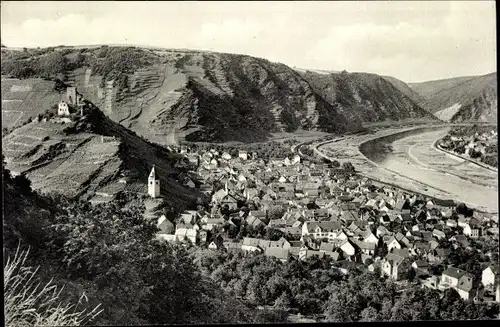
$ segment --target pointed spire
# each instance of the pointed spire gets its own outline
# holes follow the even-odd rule
[[[152,169],[149,176],[150,179],[156,179],[155,170],[155,166],[153,165]]]

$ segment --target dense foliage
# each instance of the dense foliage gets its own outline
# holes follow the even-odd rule
[[[59,78],[64,80],[66,74],[75,69],[84,67],[88,67],[92,69],[92,73],[103,76],[103,82],[116,79],[119,84],[122,88],[126,88],[127,84],[126,74],[132,73],[138,69],[146,66],[155,63],[157,58],[150,52],[134,47],[113,47],[104,46],[94,49],[80,49],[82,50],[60,48],[30,49],[22,52],[14,51],[2,51],[2,75],[6,75],[18,78],[24,78],[37,77],[51,79]]]
[[[332,268],[328,259],[309,258],[303,263],[292,258],[287,263],[258,254],[244,256],[240,253],[204,250],[198,249],[192,253],[197,265],[220,286],[238,297],[257,305],[269,306],[320,318],[331,322],[376,321],[442,320],[457,319],[483,319],[494,318],[498,310],[498,304],[483,304],[463,301],[455,290],[448,290],[443,294],[438,291],[422,288],[418,285],[399,286],[389,279],[381,278],[379,272],[372,273],[355,269],[347,276]]]

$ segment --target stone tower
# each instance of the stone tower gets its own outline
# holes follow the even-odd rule
[[[157,179],[155,172],[155,168],[153,165],[153,167],[148,178],[148,194],[153,198],[159,197],[160,195],[160,183],[159,179]]]
[[[71,87],[67,87],[66,92],[67,90],[67,103],[71,105],[78,105],[78,100],[76,87],[72,86]]]

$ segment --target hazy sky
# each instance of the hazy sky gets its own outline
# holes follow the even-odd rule
[[[393,76],[408,82],[414,82],[458,76],[479,75],[496,71],[496,25],[494,1],[471,1],[359,2],[191,2],[96,2],[92,1],[68,2],[19,2],[1,1],[1,40],[4,45],[15,47],[123,43],[171,48],[186,48],[248,54],[302,68],[334,70],[361,71]]]

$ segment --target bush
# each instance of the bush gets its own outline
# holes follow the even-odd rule
[[[18,247],[16,252],[13,258],[9,257],[4,267],[4,306],[5,322],[7,326],[27,326],[31,325],[40,326],[77,326],[82,325],[96,318],[102,311],[99,305],[89,312],[84,312],[87,310],[76,310],[79,303],[63,305],[58,298],[62,290],[51,284],[52,280],[42,286],[38,281],[36,276],[38,269],[25,265],[29,250],[23,251]],[[79,300],[86,298],[83,293]]]

